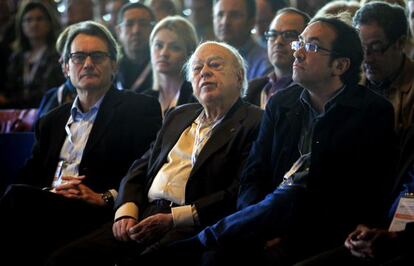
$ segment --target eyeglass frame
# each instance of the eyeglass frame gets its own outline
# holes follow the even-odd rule
[[[313,52],[317,53],[319,50],[334,54],[338,54],[338,53],[332,50],[322,47],[319,45],[314,43],[306,42],[302,40],[295,40],[297,41],[293,41],[289,44],[291,45],[291,49],[295,51],[299,50],[300,48],[304,48],[306,52]],[[296,45],[297,43],[301,43],[300,47],[297,48]],[[311,46],[315,47],[314,49],[310,49]]]
[[[297,39],[300,34],[298,31],[294,30],[279,31],[273,30],[269,30],[265,32],[264,31],[264,36],[267,41],[272,41],[276,40],[278,36],[281,36],[284,41],[294,40]],[[292,38],[287,38],[283,35],[285,35],[288,33],[294,33],[296,36]],[[274,40],[270,40],[273,38],[274,38]]]
[[[68,58],[72,60],[72,64],[73,63],[77,65],[84,65],[86,61],[87,58],[90,57],[92,62],[97,65],[102,64],[107,57],[111,59],[113,59],[113,55],[112,57],[108,52],[98,51],[93,51],[93,52],[86,53],[88,52],[78,52],[70,53]],[[77,55],[83,55],[85,56],[84,59],[79,59],[79,58],[74,60],[73,57]],[[78,59],[82,61],[76,62]]]

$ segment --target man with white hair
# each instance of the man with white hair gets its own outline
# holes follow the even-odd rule
[[[167,116],[154,145],[147,154],[135,162],[121,183],[115,206],[116,212],[114,222],[110,223],[88,236],[61,249],[50,260],[49,265],[91,265],[114,265],[114,263],[144,263],[141,253],[161,247],[173,241],[185,238],[195,234],[207,225],[213,223],[235,209],[239,180],[239,175],[252,143],[257,134],[262,111],[258,108],[244,102],[240,98],[247,85],[244,62],[237,50],[227,44],[215,42],[206,42],[198,47],[187,64],[188,78],[192,83],[194,93],[200,104],[189,104],[178,107]]]

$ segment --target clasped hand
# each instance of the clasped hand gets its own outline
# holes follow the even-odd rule
[[[62,183],[51,190],[51,191],[55,193],[63,196],[67,198],[75,199],[79,199],[87,202],[91,204],[103,206],[106,203],[104,203],[100,194],[95,192],[87,186],[82,183],[85,178],[84,174],[83,176],[75,176],[77,177],[69,176],[62,176]]]
[[[148,245],[153,243],[157,241],[167,232],[173,227],[173,219],[171,213],[160,213],[148,217],[138,223],[136,219],[130,218],[124,218],[115,222],[113,225],[113,233],[115,238],[120,241],[127,241],[131,240],[143,245]]]
[[[398,234],[395,232],[390,232],[383,229],[373,228],[369,228],[364,225],[358,225],[356,229],[348,236],[345,242],[345,246],[349,249],[352,254],[357,257],[369,259],[376,259],[390,256],[397,252],[398,247],[399,246],[395,244],[398,242]]]

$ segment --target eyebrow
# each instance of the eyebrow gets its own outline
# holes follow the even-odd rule
[[[224,58],[220,56],[214,56],[207,58],[205,61],[206,62],[211,62],[213,60],[223,60],[224,62]],[[200,60],[195,60],[191,63],[194,64],[200,64],[204,62],[204,61]]]
[[[316,42],[320,43],[320,39],[317,37],[310,37],[306,42],[316,41]],[[304,40],[304,38],[301,34],[299,37],[300,40]]]
[[[385,43],[381,40],[375,40],[369,43],[362,43],[362,45],[371,46],[377,44],[381,44],[381,45]]]

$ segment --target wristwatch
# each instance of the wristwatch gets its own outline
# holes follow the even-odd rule
[[[112,207],[114,203],[114,198],[111,192],[108,190],[101,194],[101,196],[105,204],[105,206]]]

